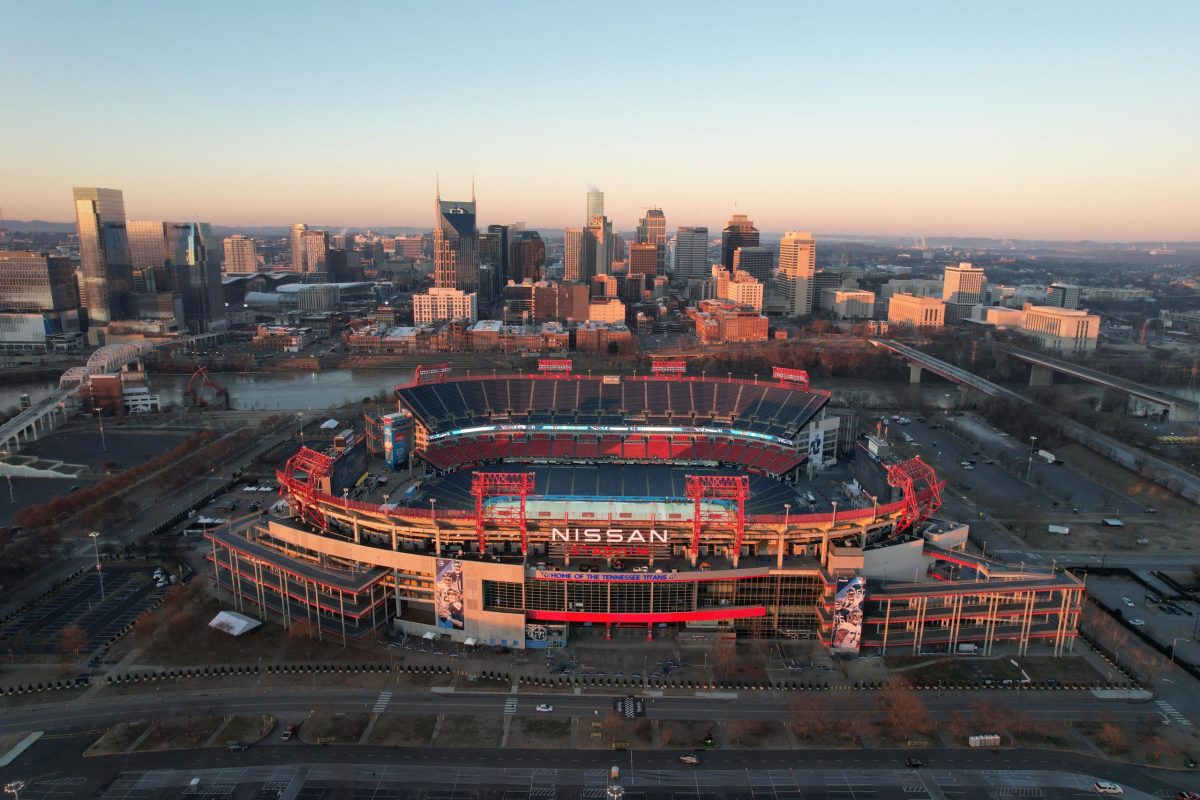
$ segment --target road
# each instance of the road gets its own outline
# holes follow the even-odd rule
[[[24,800],[60,800],[101,795],[129,800],[187,794],[192,783],[205,796],[253,797],[260,789],[282,798],[337,796],[403,798],[429,796],[427,788],[469,790],[455,797],[478,797],[479,790],[506,788],[520,791],[503,797],[581,797],[589,787],[604,789],[614,765],[620,768],[618,782],[635,796],[673,798],[809,798],[829,800],[931,800],[966,800],[977,797],[1095,797],[1090,784],[1097,779],[1120,781],[1134,800],[1169,795],[1190,777],[1161,770],[1153,771],[1075,754],[1016,750],[921,750],[930,769],[906,769],[903,751],[739,750],[701,752],[702,766],[684,769],[677,760],[682,751],[543,750],[483,748],[316,747],[295,742],[260,745],[238,754],[219,749],[138,753],[118,756],[81,758],[89,736],[39,740],[2,777],[29,781]]]
[[[249,688],[245,689],[174,691],[166,681],[160,691],[114,697],[102,695],[93,701],[6,708],[0,723],[0,734],[34,730],[59,731],[82,725],[103,726],[120,721],[184,713],[209,715],[267,713],[284,720],[300,720],[316,708],[333,713],[368,713],[379,708],[380,690],[314,689],[311,685],[290,689]],[[1003,709],[1010,709],[1032,718],[1113,719],[1132,722],[1158,713],[1153,703],[1133,701],[1117,702],[1097,699],[1089,691],[988,691],[923,693],[923,701],[935,719],[943,719],[979,700]],[[803,693],[729,692],[716,699],[699,692],[692,696],[651,697],[646,704],[647,718],[701,720],[788,720],[790,702],[809,696]],[[503,714],[510,692],[435,692],[427,690],[394,691],[385,706],[387,713],[438,714]],[[556,709],[548,716],[603,717],[612,707],[613,694],[521,693],[516,704],[516,715],[534,715],[537,703],[550,703]],[[838,714],[875,710],[877,697],[874,692],[839,693]]]

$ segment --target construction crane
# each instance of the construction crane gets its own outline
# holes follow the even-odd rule
[[[189,407],[205,407],[209,405],[203,394],[206,388],[212,391],[215,402],[222,405],[227,409],[231,406],[228,391],[213,381],[204,366],[199,366],[189,380],[185,395]]]

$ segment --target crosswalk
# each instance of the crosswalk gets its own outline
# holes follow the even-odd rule
[[[504,707],[504,714],[516,714],[519,700],[518,696],[511,696],[506,699]]]
[[[379,696],[372,710],[372,713],[377,714],[383,713],[386,709],[389,703],[393,693],[389,691],[383,691]]]
[[[1191,726],[1192,722],[1167,701],[1159,700],[1154,702],[1159,708],[1161,712],[1167,716],[1170,720],[1182,726]]]

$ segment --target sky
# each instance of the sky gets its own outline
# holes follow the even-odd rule
[[[911,236],[978,236],[1116,241],[1200,240],[1200,2],[983,2],[925,0],[864,2],[408,3],[203,2],[196,3],[0,0],[6,34],[0,52],[5,124],[0,124],[0,204],[7,219],[73,220],[72,186],[120,187],[130,219],[206,220],[227,225],[432,226],[435,180],[446,198],[467,199],[474,178],[481,224],[523,221],[534,228],[584,224],[587,187],[601,187],[616,228],[630,229],[647,206],[663,207],[670,226],[697,224],[720,230],[732,212],[748,213],[761,230]]]

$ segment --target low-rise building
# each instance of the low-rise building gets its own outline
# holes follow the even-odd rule
[[[940,298],[920,296],[902,293],[893,295],[888,302],[888,323],[907,325],[918,328],[944,327],[945,304]]]
[[[637,339],[631,330],[623,323],[609,323],[594,321],[588,321],[575,327],[575,347],[576,351],[607,354],[614,350],[622,354],[631,352],[637,348]]]
[[[477,292],[467,292],[454,288],[431,288],[426,293],[413,294],[413,304],[414,322],[418,325],[453,320],[466,320],[472,324],[478,319],[477,300]]]
[[[315,340],[310,328],[269,325],[259,325],[251,342],[252,346],[256,349],[289,352],[299,352]]]
[[[1035,338],[1048,350],[1065,353],[1093,352],[1097,347],[1100,324],[1100,317],[1085,310],[1026,304],[1019,331]]]
[[[820,307],[830,311],[834,317],[842,319],[855,319],[870,318],[874,315],[875,301],[875,294],[870,291],[850,289],[828,288],[821,291]]]
[[[711,269],[712,279],[715,285],[715,297],[737,305],[751,308],[757,311],[761,311],[763,306],[763,284],[748,272],[741,270],[734,270],[732,274],[720,265],[714,265]]]
[[[690,307],[686,312],[694,320],[696,335],[702,344],[733,342],[764,341],[768,338],[768,319],[756,310],[721,301],[707,300],[699,303],[697,307]]]

